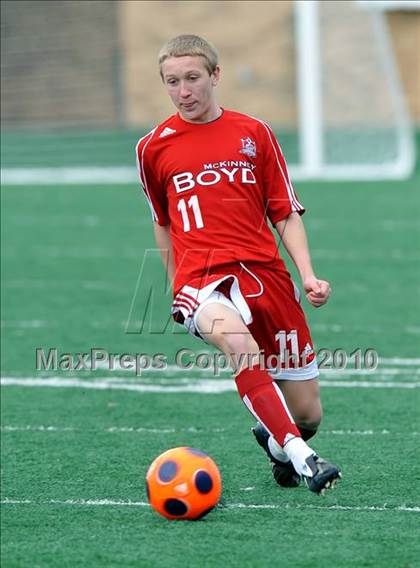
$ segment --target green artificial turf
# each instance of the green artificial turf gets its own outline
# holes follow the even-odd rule
[[[3,187],[2,195],[2,378],[27,380],[27,386],[5,384],[2,388],[2,554],[4,567],[101,566],[324,566],[419,567],[418,527],[420,515],[418,451],[420,428],[420,399],[418,385],[418,368],[411,362],[419,353],[420,177],[418,173],[408,182],[299,184],[296,188],[307,209],[305,219],[317,274],[332,282],[333,294],[328,305],[318,311],[304,305],[317,348],[352,350],[374,348],[382,359],[372,375],[325,376],[323,426],[313,445],[320,454],[340,464],[344,477],[337,490],[320,499],[303,487],[283,491],[272,481],[268,462],[250,434],[252,419],[235,393],[182,392],[182,385],[207,378],[223,382],[197,370],[186,375],[171,368],[139,377],[123,371],[35,371],[35,349],[56,347],[61,352],[85,352],[96,346],[114,353],[165,353],[172,365],[177,350],[187,347],[199,353],[209,348],[183,333],[124,333],[145,249],[154,247],[148,208],[136,186]],[[223,504],[198,523],[168,522],[145,505],[144,477],[149,463],[162,451],[178,445],[191,445],[209,453],[220,466],[223,480]],[[163,270],[155,257],[133,303],[141,307],[147,289],[162,286]],[[73,388],[30,388],[29,379],[58,377],[77,380]],[[167,317],[171,298],[156,298],[151,319],[155,324]],[[82,378],[94,384],[114,378],[114,390],[81,388]],[[161,385],[160,393],[122,390],[120,385]],[[350,384],[344,389],[327,384],[332,379]],[[375,389],[360,386],[370,380],[380,385]],[[173,384],[181,388],[177,393],[164,390]]]

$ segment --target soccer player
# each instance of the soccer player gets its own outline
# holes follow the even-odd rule
[[[136,148],[140,180],[152,213],[156,241],[173,287],[174,298],[172,312],[174,319],[185,326],[191,334],[216,347],[229,358],[240,397],[257,420],[254,435],[271,460],[274,477],[281,486],[296,487],[303,478],[310,490],[319,493],[332,486],[341,475],[339,468],[319,457],[305,442],[315,434],[321,419],[317,365],[310,333],[300,304],[299,293],[278,253],[276,241],[268,223],[274,226],[299,272],[307,300],[316,308],[326,303],[331,292],[328,282],[317,278],[313,271],[305,232],[301,216],[304,210],[293,188],[281,150],[271,129],[264,121],[220,107],[216,101],[215,90],[220,77],[217,52],[206,40],[194,35],[181,35],[167,42],[159,54],[160,73],[164,86],[178,112],[157,126],[140,140]]]

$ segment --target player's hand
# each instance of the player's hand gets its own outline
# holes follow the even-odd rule
[[[306,295],[308,302],[315,307],[319,307],[323,305],[327,302],[331,292],[330,283],[324,280],[319,280],[316,276],[312,276],[307,278],[303,281],[303,285]]]

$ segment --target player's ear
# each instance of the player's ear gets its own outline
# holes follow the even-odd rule
[[[215,86],[218,84],[220,77],[220,69],[219,65],[217,65],[214,70],[212,74],[212,85]]]

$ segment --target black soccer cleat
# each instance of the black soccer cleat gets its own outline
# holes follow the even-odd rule
[[[306,463],[314,475],[310,476],[303,476],[303,477],[308,488],[312,491],[320,495],[323,495],[327,489],[333,489],[338,479],[342,477],[340,469],[336,466],[327,462],[315,454],[313,454],[306,459]]]
[[[283,462],[276,459],[272,454],[268,446],[269,434],[263,426],[257,421],[257,425],[251,429],[258,443],[265,451],[272,464],[272,472],[275,480],[281,487],[297,487],[300,483],[300,476],[296,471],[291,461]]]

